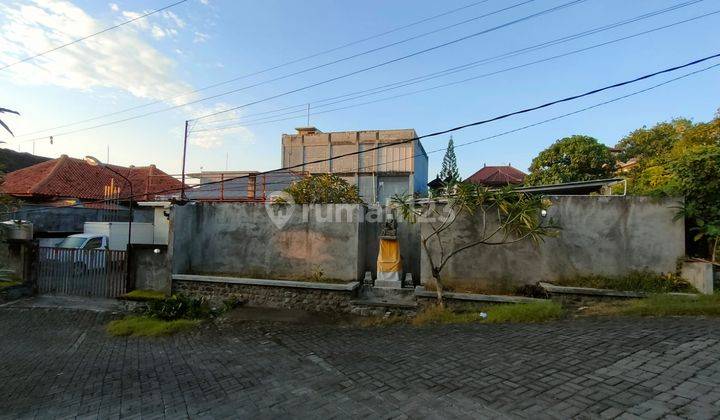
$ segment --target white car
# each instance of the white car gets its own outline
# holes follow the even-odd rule
[[[108,238],[102,235],[88,234],[75,234],[67,237],[56,244],[57,251],[53,252],[52,260],[62,263],[72,263],[73,272],[79,276],[89,270],[102,269],[106,267],[109,252],[99,252],[102,251],[109,251]],[[78,250],[78,252],[68,252],[64,250]],[[110,257],[113,259],[117,257]]]

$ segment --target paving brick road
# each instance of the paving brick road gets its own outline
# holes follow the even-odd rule
[[[423,328],[402,327],[370,328],[311,325],[240,323],[220,328],[208,326],[195,332],[162,339],[109,338],[103,330],[107,314],[73,310],[0,308],[0,417],[7,418],[251,418],[567,418],[716,418],[720,416],[720,320],[681,318],[655,319],[587,319],[536,325],[475,325]]]

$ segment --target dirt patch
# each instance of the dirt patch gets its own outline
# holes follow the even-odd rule
[[[249,322],[264,323],[298,324],[301,325],[360,325],[364,317],[362,317],[345,314],[320,313],[293,309],[283,309],[243,306],[233,310],[226,315],[223,320],[223,324],[245,323]]]

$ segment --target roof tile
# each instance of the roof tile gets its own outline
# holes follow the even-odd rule
[[[120,199],[130,197],[130,189],[124,179],[111,171],[101,166],[94,166],[87,164],[84,160],[72,158],[64,155],[59,158],[38,164],[6,174],[5,181],[2,186],[2,191],[15,196],[60,197],[69,197],[88,200],[100,200],[105,199],[105,188],[113,182],[119,189]],[[131,180],[135,201],[152,200],[160,193],[169,194],[177,191],[165,191],[180,188],[182,183],[154,166],[140,167],[125,167],[113,165],[108,165],[114,170],[124,175]]]
[[[464,181],[489,186],[502,186],[510,184],[514,185],[523,184],[526,174],[523,172],[509,165],[505,166],[485,166]]]

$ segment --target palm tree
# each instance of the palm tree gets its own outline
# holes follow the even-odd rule
[[[19,112],[4,108],[0,108],[0,113],[13,113],[17,115],[21,115],[20,114]],[[0,125],[3,127],[14,137],[14,135],[13,133],[7,125],[1,120],[0,121]]]

